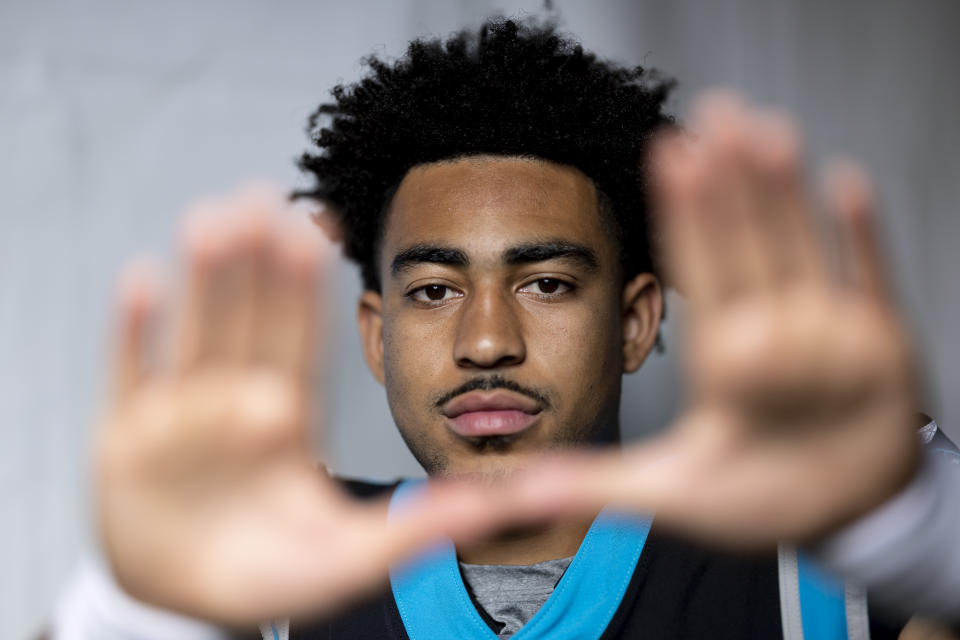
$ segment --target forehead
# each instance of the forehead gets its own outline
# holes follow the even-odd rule
[[[418,166],[410,170],[399,186],[391,205],[384,236],[383,249],[386,253],[411,244],[428,242],[461,247],[468,251],[482,252],[486,248],[493,250],[525,240],[545,238],[566,238],[589,244],[601,243],[604,236],[595,188],[591,179],[575,168],[537,159],[481,156]]]

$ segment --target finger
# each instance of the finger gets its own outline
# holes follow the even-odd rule
[[[269,312],[265,307],[271,245],[275,234],[276,213],[280,200],[271,189],[254,187],[242,191],[225,203],[226,215],[223,222],[235,238],[227,261],[218,269],[210,320],[222,339],[220,356],[225,363],[248,364],[256,359],[263,328],[263,317]]]
[[[161,286],[153,265],[140,259],[126,266],[121,275],[117,295],[117,319],[113,390],[113,396],[116,402],[122,402],[132,390],[139,386],[148,374],[147,347],[149,329],[160,308]]]
[[[590,515],[607,506],[641,514],[650,515],[682,493],[687,485],[684,471],[690,466],[685,452],[673,444],[672,438],[662,437],[657,440],[633,447],[628,451],[614,451],[560,456],[531,467],[504,498],[512,504],[512,510],[529,518],[557,518]]]
[[[881,299],[889,297],[889,282],[879,246],[875,221],[875,205],[869,178],[861,168],[852,162],[836,162],[828,169],[826,178],[827,199],[830,210],[840,219],[849,241],[849,266],[855,286],[868,295]]]
[[[218,265],[225,260],[229,238],[225,237],[222,225],[218,222],[219,204],[209,201],[196,206],[184,219],[181,235],[181,249],[186,270],[178,315],[176,332],[174,336],[173,357],[174,369],[180,373],[186,373],[212,357],[218,339],[217,330],[210,318],[213,297],[214,279]]]
[[[688,416],[663,435],[639,445],[633,445],[625,450],[565,456],[536,467],[512,489],[506,499],[514,501],[516,510],[525,512],[528,517],[559,518],[594,514],[605,507],[643,516],[655,515],[663,525],[679,528],[686,534],[699,536],[716,531],[714,523],[725,521],[724,509],[737,502],[731,499],[730,470],[737,467],[738,437],[736,428],[723,428],[715,422],[704,422],[696,416]]]
[[[702,228],[697,223],[698,208],[702,197],[699,191],[704,184],[700,176],[702,155],[681,133],[669,132],[659,136],[652,145],[651,160],[653,178],[655,219],[663,238],[663,260],[665,264],[667,281],[694,301],[708,300],[712,288],[710,278],[711,269],[707,254],[709,239],[701,232]]]
[[[764,111],[756,115],[751,126],[751,158],[757,172],[757,199],[762,215],[761,222],[763,235],[760,244],[767,250],[771,281],[780,284],[790,281],[823,282],[828,273],[825,257],[817,231],[810,204],[805,192],[802,174],[802,151],[799,133],[789,117],[774,111]]]
[[[699,102],[694,123],[701,130],[706,166],[704,174],[705,196],[696,219],[708,239],[709,275],[714,298],[723,299],[755,290],[766,282],[769,268],[762,230],[762,216],[758,211],[755,170],[750,162],[749,113],[738,97],[727,93],[711,93]]]
[[[331,205],[327,203],[317,203],[310,212],[309,217],[313,222],[322,232],[329,242],[336,244],[342,242],[344,237],[344,231],[337,210]]]
[[[491,533],[509,524],[516,525],[531,521],[531,516],[517,509],[517,504],[502,499],[502,487],[494,485],[482,485],[459,481],[454,483],[431,481],[430,485],[392,514],[382,538],[383,560],[388,564],[392,564],[446,537],[458,543],[471,543],[482,539]]]
[[[329,264],[330,248],[320,232],[304,218],[294,217],[284,221],[273,241],[268,291],[265,298],[263,328],[261,332],[260,355],[261,359],[309,383],[314,375],[318,354],[318,339],[323,333],[318,312],[318,299],[322,292],[323,282]]]

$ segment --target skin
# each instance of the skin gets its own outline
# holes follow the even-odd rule
[[[812,542],[874,508],[906,484],[918,465],[917,419],[918,387],[913,349],[895,306],[876,237],[871,189],[864,173],[848,162],[829,169],[825,200],[829,218],[817,222],[803,179],[799,134],[784,115],[750,108],[733,95],[720,94],[703,98],[690,123],[700,137],[695,144],[679,135],[661,137],[652,152],[659,226],[665,243],[668,280],[686,294],[689,301],[685,350],[689,405],[664,435],[621,453],[568,459],[528,481],[528,492],[515,491],[530,511],[575,514],[606,503],[656,514],[658,523],[710,544],[738,548],[769,548],[775,541]],[[821,225],[831,228],[833,244],[817,228]],[[834,246],[840,260],[828,260],[828,246]]]
[[[200,206],[189,218],[183,244],[184,277],[179,298],[166,302],[159,284],[136,267],[126,271],[118,298],[114,390],[100,423],[96,452],[98,522],[106,556],[121,586],[144,602],[236,626],[289,615],[329,613],[383,583],[386,568],[444,534],[456,542],[464,559],[475,562],[531,562],[573,554],[591,517],[605,504],[656,515],[658,523],[724,548],[769,548],[781,540],[814,541],[882,503],[911,480],[919,460],[914,418],[918,395],[913,352],[889,291],[875,237],[870,189],[862,173],[849,166],[834,170],[828,200],[841,240],[842,269],[831,270],[803,187],[797,134],[779,115],[752,110],[733,98],[714,96],[703,101],[690,126],[702,133],[698,145],[667,136],[652,149],[668,280],[691,298],[686,350],[689,405],[662,438],[620,450],[534,462],[526,455],[616,440],[620,376],[641,366],[655,339],[661,306],[659,284],[647,273],[625,282],[610,259],[616,247],[602,226],[591,181],[574,169],[525,159],[479,158],[415,168],[406,178],[392,203],[381,254],[383,294],[364,293],[358,317],[370,369],[385,384],[396,421],[416,454],[439,479],[402,517],[385,525],[382,503],[360,505],[347,499],[312,464],[306,435],[316,366],[316,278],[330,250],[287,220],[282,197],[247,192]],[[436,408],[437,398],[474,379],[488,380],[495,374],[543,395],[545,408],[530,430],[493,446],[479,446],[450,434]],[[597,268],[585,270],[565,260],[505,265],[502,252],[520,243],[559,239],[583,244],[596,255]],[[391,263],[413,244],[429,243],[460,249],[470,266],[416,264],[394,276]],[[442,284],[458,294],[436,307],[423,307],[403,294],[428,284]],[[577,283],[574,294],[543,298],[543,277]],[[155,326],[174,318],[168,342],[157,344]],[[459,477],[506,479],[506,484],[454,482]],[[509,525],[521,534],[493,535]]]
[[[637,369],[655,341],[661,309],[660,287],[651,274],[639,274],[624,288],[615,240],[603,225],[593,182],[575,168],[524,158],[479,157],[414,167],[401,182],[389,211],[380,257],[383,292],[365,291],[357,315],[369,367],[385,387],[394,419],[411,451],[432,476],[500,478],[514,473],[532,453],[619,441],[618,414],[622,374]],[[503,379],[545,399],[545,406],[534,424],[514,437],[480,439],[465,438],[451,429],[436,403],[466,384]],[[575,553],[591,519],[584,517],[542,529],[512,535],[463,553],[469,561],[502,564],[524,564]],[[548,243],[580,246],[592,256],[592,263],[569,256],[511,262],[505,258],[511,249]],[[467,265],[432,256],[398,271],[392,268],[396,257],[412,247],[437,247],[460,250]]]
[[[281,194],[258,188],[200,204],[187,216],[182,243],[185,278],[177,300],[166,300],[156,274],[139,263],[127,268],[118,291],[113,390],[98,429],[96,452],[97,515],[103,547],[118,582],[135,599],[240,629],[280,616],[329,613],[384,582],[388,566],[443,534],[459,539],[473,539],[498,526],[498,521],[474,507],[486,499],[466,487],[433,486],[398,519],[385,523],[385,502],[357,503],[346,498],[315,464],[307,434],[317,408],[312,405],[317,350],[319,277],[332,251],[304,221],[293,216]]]

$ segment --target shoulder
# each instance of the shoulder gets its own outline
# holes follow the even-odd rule
[[[919,430],[919,436],[929,454],[941,461],[960,465],[960,450],[954,442],[944,433],[935,420],[923,414],[920,414],[923,425]]]
[[[372,481],[333,476],[332,479],[346,492],[354,498],[362,500],[388,497],[394,491],[401,481],[400,479],[390,482]]]

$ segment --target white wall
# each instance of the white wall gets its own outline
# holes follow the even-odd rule
[[[86,450],[101,390],[112,278],[125,257],[144,249],[168,257],[179,210],[199,195],[222,192],[253,177],[297,185],[293,159],[305,148],[304,119],[333,83],[358,77],[361,57],[373,50],[399,55],[407,38],[422,33],[443,34],[499,9],[511,14],[538,9],[540,2],[411,0],[334,2],[36,1],[0,4],[0,417],[0,615],[6,636],[20,638],[37,629],[89,532]],[[681,112],[696,91],[723,82],[800,113],[815,153],[848,152],[865,157],[878,177],[892,234],[891,245],[909,314],[922,335],[933,396],[930,409],[956,438],[960,433],[960,341],[954,339],[954,320],[960,312],[959,263],[953,244],[958,237],[960,85],[958,81],[960,6],[952,0],[848,4],[749,0],[714,4],[695,0],[575,2],[555,2],[587,46],[614,58],[658,67],[682,80],[675,104]],[[352,322],[358,282],[351,268],[343,266],[329,304],[336,322],[330,425],[326,457],[339,472],[379,478],[418,472],[391,425],[383,394],[363,368]],[[626,384],[624,420],[630,434],[640,434],[666,422],[679,402],[675,357],[658,356]]]

